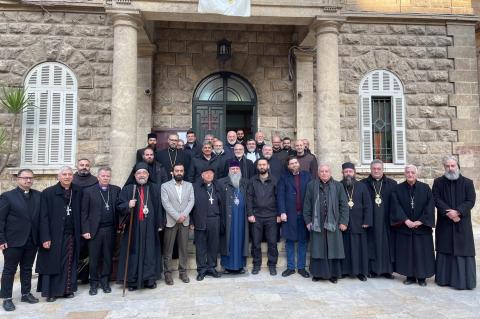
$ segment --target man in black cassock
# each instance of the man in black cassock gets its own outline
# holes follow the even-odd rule
[[[373,208],[373,225],[367,229],[367,240],[369,248],[369,273],[368,277],[375,277],[379,275],[389,279],[393,279],[394,263],[394,234],[391,229],[390,222],[390,203],[391,193],[398,182],[385,176],[383,171],[385,166],[381,160],[376,159],[371,162],[370,167],[370,175],[361,181],[366,185],[369,192],[371,201]]]
[[[76,167],[77,171],[73,177],[73,184],[80,186],[81,190],[82,190],[93,185],[96,185],[98,182],[97,178],[91,174],[91,161],[85,158],[82,158],[77,161]],[[80,246],[79,261],[79,266],[77,270],[78,274],[78,280],[80,280],[82,284],[88,283],[89,273],[88,268],[89,260],[89,255],[88,242],[83,238],[81,238]]]
[[[104,293],[110,293],[111,289],[109,285],[109,281],[112,265],[113,252],[118,221],[118,215],[116,209],[116,203],[120,189],[118,186],[110,185],[111,175],[111,169],[108,167],[103,167],[98,170],[98,183],[83,190],[81,213],[82,227],[82,237],[88,242],[89,256],[89,261],[90,295],[96,295],[98,286],[100,284]],[[100,274],[99,264],[103,260]]]
[[[409,285],[417,282],[421,286],[426,286],[426,279],[434,275],[435,271],[435,261],[432,232],[435,222],[434,201],[432,192],[428,184],[417,181],[417,168],[413,165],[407,165],[405,168],[405,175],[406,181],[397,185],[392,193],[392,208],[390,217],[390,221],[395,230],[395,258],[396,272],[407,277],[403,283]]]
[[[461,175],[457,159],[452,156],[447,156],[443,161],[445,172],[443,176],[435,179],[432,190],[437,210],[437,222],[435,230],[436,249],[437,253],[436,260],[436,271],[435,282],[441,286],[449,286],[459,289],[474,289],[476,286],[476,273],[475,250],[471,218],[471,210],[475,204],[476,196],[473,181]]]
[[[157,162],[155,158],[154,151],[149,148],[145,148],[143,152],[143,159],[140,163],[145,163],[149,174],[149,181],[156,184],[160,187],[160,185],[168,181],[168,175],[166,170],[161,163]],[[136,164],[132,169],[132,170],[125,184],[125,185],[130,184],[135,184],[135,180]]]
[[[367,281],[369,256],[368,254],[367,229],[372,225],[373,219],[373,210],[367,186],[363,183],[356,181],[355,176],[355,167],[353,163],[347,162],[342,165],[343,180],[342,181],[348,200],[349,214],[349,222],[347,230],[343,234],[343,239],[345,254],[345,258],[341,262],[343,275],[355,276],[362,281]]]
[[[39,250],[36,266],[36,272],[39,273],[37,291],[42,292],[42,296],[47,298],[47,302],[53,302],[58,297],[72,298],[77,288],[77,268],[79,256],[81,233],[81,189],[76,185],[72,183],[73,177],[73,170],[69,167],[62,167],[58,175],[59,182],[55,185],[47,188],[41,193],[41,204],[39,228],[39,235],[41,246]]]
[[[125,229],[121,242],[117,281],[123,282],[128,244],[130,215],[133,208],[133,222],[128,264],[127,282],[126,285],[130,291],[146,287],[152,289],[156,288],[156,280],[161,279],[162,269],[162,262],[161,247],[159,233],[164,227],[165,218],[161,202],[161,197],[160,186],[149,181],[148,165],[143,162],[138,162],[135,167],[135,183],[125,185],[120,193],[117,205],[117,209],[121,218],[126,222]]]
[[[190,167],[190,156],[182,150],[177,149],[177,145],[179,141],[179,137],[177,133],[173,133],[168,135],[168,147],[162,150],[157,151],[155,155],[156,161],[160,163],[164,168],[166,172],[168,180],[171,180],[173,176],[173,167],[178,164],[182,164],[186,170]],[[188,171],[184,171],[186,172],[184,176],[188,176]]]
[[[38,248],[38,236],[40,204],[40,192],[31,188],[34,176],[32,171],[28,169],[21,169],[17,175],[17,187],[10,191],[4,192],[0,197],[0,249],[3,253],[4,257],[4,264],[1,281],[0,298],[3,298],[3,307],[5,311],[14,311],[15,307],[12,300],[12,291],[16,270],[20,265],[21,301],[32,304],[40,301],[30,293],[31,287],[32,269]]]
[[[143,158],[143,152],[145,149],[146,148],[152,149],[155,155],[156,149],[157,139],[157,135],[154,133],[149,133],[147,136],[147,146],[144,148],[138,149],[136,152],[136,162],[141,162]]]
[[[201,173],[201,180],[194,184],[194,190],[195,204],[190,221],[190,228],[194,230],[196,251],[197,277],[197,281],[201,281],[208,275],[217,278],[221,276],[216,269],[218,253],[219,253],[219,240],[221,229],[225,229],[224,211],[221,201],[221,195],[218,184],[213,182],[215,171],[212,167],[204,167]]]

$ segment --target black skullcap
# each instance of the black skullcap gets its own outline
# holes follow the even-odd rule
[[[347,169],[347,168],[355,170],[355,166],[354,164],[350,162],[345,162],[347,163],[342,164],[342,170]]]

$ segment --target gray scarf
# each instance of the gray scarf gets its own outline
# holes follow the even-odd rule
[[[337,202],[338,203],[337,191],[334,183],[330,180],[326,185],[327,195],[326,193],[327,201],[327,214],[326,218],[324,222],[323,228],[331,232],[335,232],[337,229],[337,220],[339,215]],[[314,212],[313,225],[312,229],[316,232],[322,232],[321,221],[321,209],[319,201],[320,196],[319,192],[316,197],[314,208]],[[320,191],[321,184],[319,184],[323,182],[318,181],[318,192]]]

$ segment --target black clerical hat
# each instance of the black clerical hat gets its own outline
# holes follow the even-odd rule
[[[157,137],[156,133],[149,133],[147,136],[148,139],[153,138],[157,139]]]
[[[215,173],[215,169],[214,168],[210,166],[205,166],[207,167],[203,168],[201,173],[208,171],[213,171],[211,172]]]
[[[347,168],[355,170],[355,166],[354,164],[350,162],[345,162],[347,163],[342,164],[342,170],[347,169]]]
[[[143,169],[148,171],[148,165],[144,162],[140,162],[136,164],[135,167],[135,172],[137,172],[139,170]]]

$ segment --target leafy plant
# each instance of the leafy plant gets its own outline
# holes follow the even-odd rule
[[[0,129],[0,152],[3,156],[0,165],[0,174],[3,172],[13,152],[13,144],[15,136],[14,137],[18,118],[25,111],[29,104],[29,99],[26,88],[21,87],[2,87],[2,94],[0,98],[0,105],[6,113],[13,115],[12,121],[8,130],[5,128]]]

